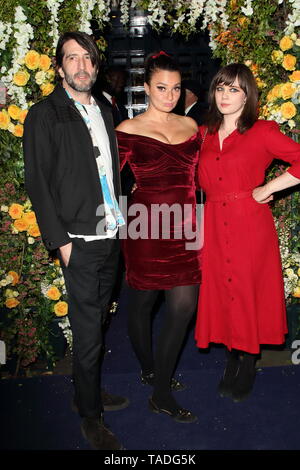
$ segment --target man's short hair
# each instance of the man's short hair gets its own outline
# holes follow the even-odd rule
[[[74,32],[66,32],[59,38],[56,50],[56,67],[58,68],[62,66],[63,59],[64,55],[63,47],[66,42],[73,39],[84,49],[90,54],[92,64],[96,67],[98,71],[100,64],[100,56],[98,48],[93,38],[86,33],[82,32]]]

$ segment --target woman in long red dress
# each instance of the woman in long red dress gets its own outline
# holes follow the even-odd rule
[[[145,90],[150,102],[146,112],[130,120],[123,121],[117,128],[117,133],[121,162],[121,168],[127,160],[136,179],[137,188],[130,202],[129,213],[139,207],[146,210],[143,221],[137,213],[140,223],[139,229],[133,224],[134,220],[128,216],[128,238],[122,241],[126,270],[126,278],[129,286],[128,327],[129,336],[142,369],[142,382],[154,386],[153,394],[149,401],[150,410],[157,413],[163,412],[169,415],[177,421],[188,423],[193,422],[197,419],[191,412],[182,408],[177,402],[171,392],[183,389],[182,384],[172,377],[178,355],[191,319],[196,309],[200,277],[200,263],[199,250],[187,249],[187,242],[192,242],[187,231],[196,232],[195,215],[195,169],[199,157],[200,139],[197,124],[190,118],[177,115],[171,112],[177,104],[180,94],[181,76],[177,65],[171,57],[162,52],[149,57],[145,65]],[[155,356],[153,357],[151,335],[151,315],[154,304],[158,297],[160,291],[164,291],[166,306],[164,321],[157,341]],[[162,217],[166,216],[168,220],[165,227],[155,221],[155,209],[159,204],[162,209]],[[178,218],[168,215],[171,208],[176,210]],[[132,227],[136,227],[140,234],[132,234]],[[185,214],[185,208],[190,208],[189,212]]]
[[[226,344],[228,358],[223,377],[219,385],[219,395],[231,396],[235,402],[245,399],[249,395],[255,380],[255,363],[261,344],[283,344],[287,331],[283,281],[278,239],[271,211],[267,203],[273,198],[273,193],[298,184],[300,180],[300,145],[279,131],[278,125],[271,121],[257,120],[257,109],[258,95],[255,80],[250,70],[244,64],[231,64],[222,68],[213,79],[209,92],[210,106],[206,125],[200,128],[203,140],[199,164],[199,183],[206,195],[201,295],[199,299],[196,329],[196,341],[199,348],[207,348],[210,342]],[[263,185],[266,170],[275,157],[291,164],[288,170],[278,177]]]

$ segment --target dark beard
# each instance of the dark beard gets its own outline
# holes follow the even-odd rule
[[[77,73],[73,76],[68,75],[64,70],[64,78],[68,85],[76,91],[81,92],[89,92],[94,84],[96,80],[97,76],[97,72],[93,72],[92,76],[86,72],[84,73],[89,76],[90,80],[89,83],[84,84],[80,84],[76,83],[74,79],[78,74],[82,74],[81,72]]]

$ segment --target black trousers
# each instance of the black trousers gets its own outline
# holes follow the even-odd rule
[[[72,238],[72,250],[68,267],[61,261],[68,298],[69,316],[73,337],[73,376],[75,391],[75,400],[81,417],[98,417],[103,410],[101,400],[100,388],[101,382],[101,371],[103,336],[103,323],[108,311],[113,288],[115,283],[118,269],[119,253],[119,239],[106,239],[87,242],[79,238]]]

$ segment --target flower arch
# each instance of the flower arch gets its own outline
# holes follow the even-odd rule
[[[53,318],[58,318],[71,346],[71,339],[67,319],[67,308],[63,278],[57,261],[50,262],[41,241],[34,213],[23,189],[23,163],[21,140],[24,120],[31,105],[53,91],[55,80],[52,57],[60,33],[67,30],[81,30],[91,34],[91,19],[97,20],[100,30],[109,25],[111,10],[119,8],[122,22],[125,26],[129,24],[131,7],[147,10],[148,24],[157,31],[167,28],[171,34],[179,34],[187,38],[200,30],[208,30],[210,46],[214,57],[221,59],[222,63],[244,62],[253,70],[259,88],[261,116],[278,122],[284,132],[292,133],[295,139],[300,131],[300,40],[299,36],[300,16],[300,0],[72,0],[0,0],[0,145],[1,183],[0,194],[1,234],[0,241],[2,254],[0,268],[0,306],[5,313],[0,320],[3,328],[0,338],[6,342],[9,354],[16,354],[18,359],[16,374],[21,366],[27,370],[42,352],[51,364],[55,359],[49,339],[49,325]],[[286,296],[288,303],[297,301],[300,296],[300,273],[299,236],[300,222],[299,205],[300,201],[299,193],[279,200],[273,209],[280,238],[285,280]],[[106,47],[105,39],[101,37],[97,44],[103,53]],[[277,164],[270,172],[270,177],[282,169]]]

